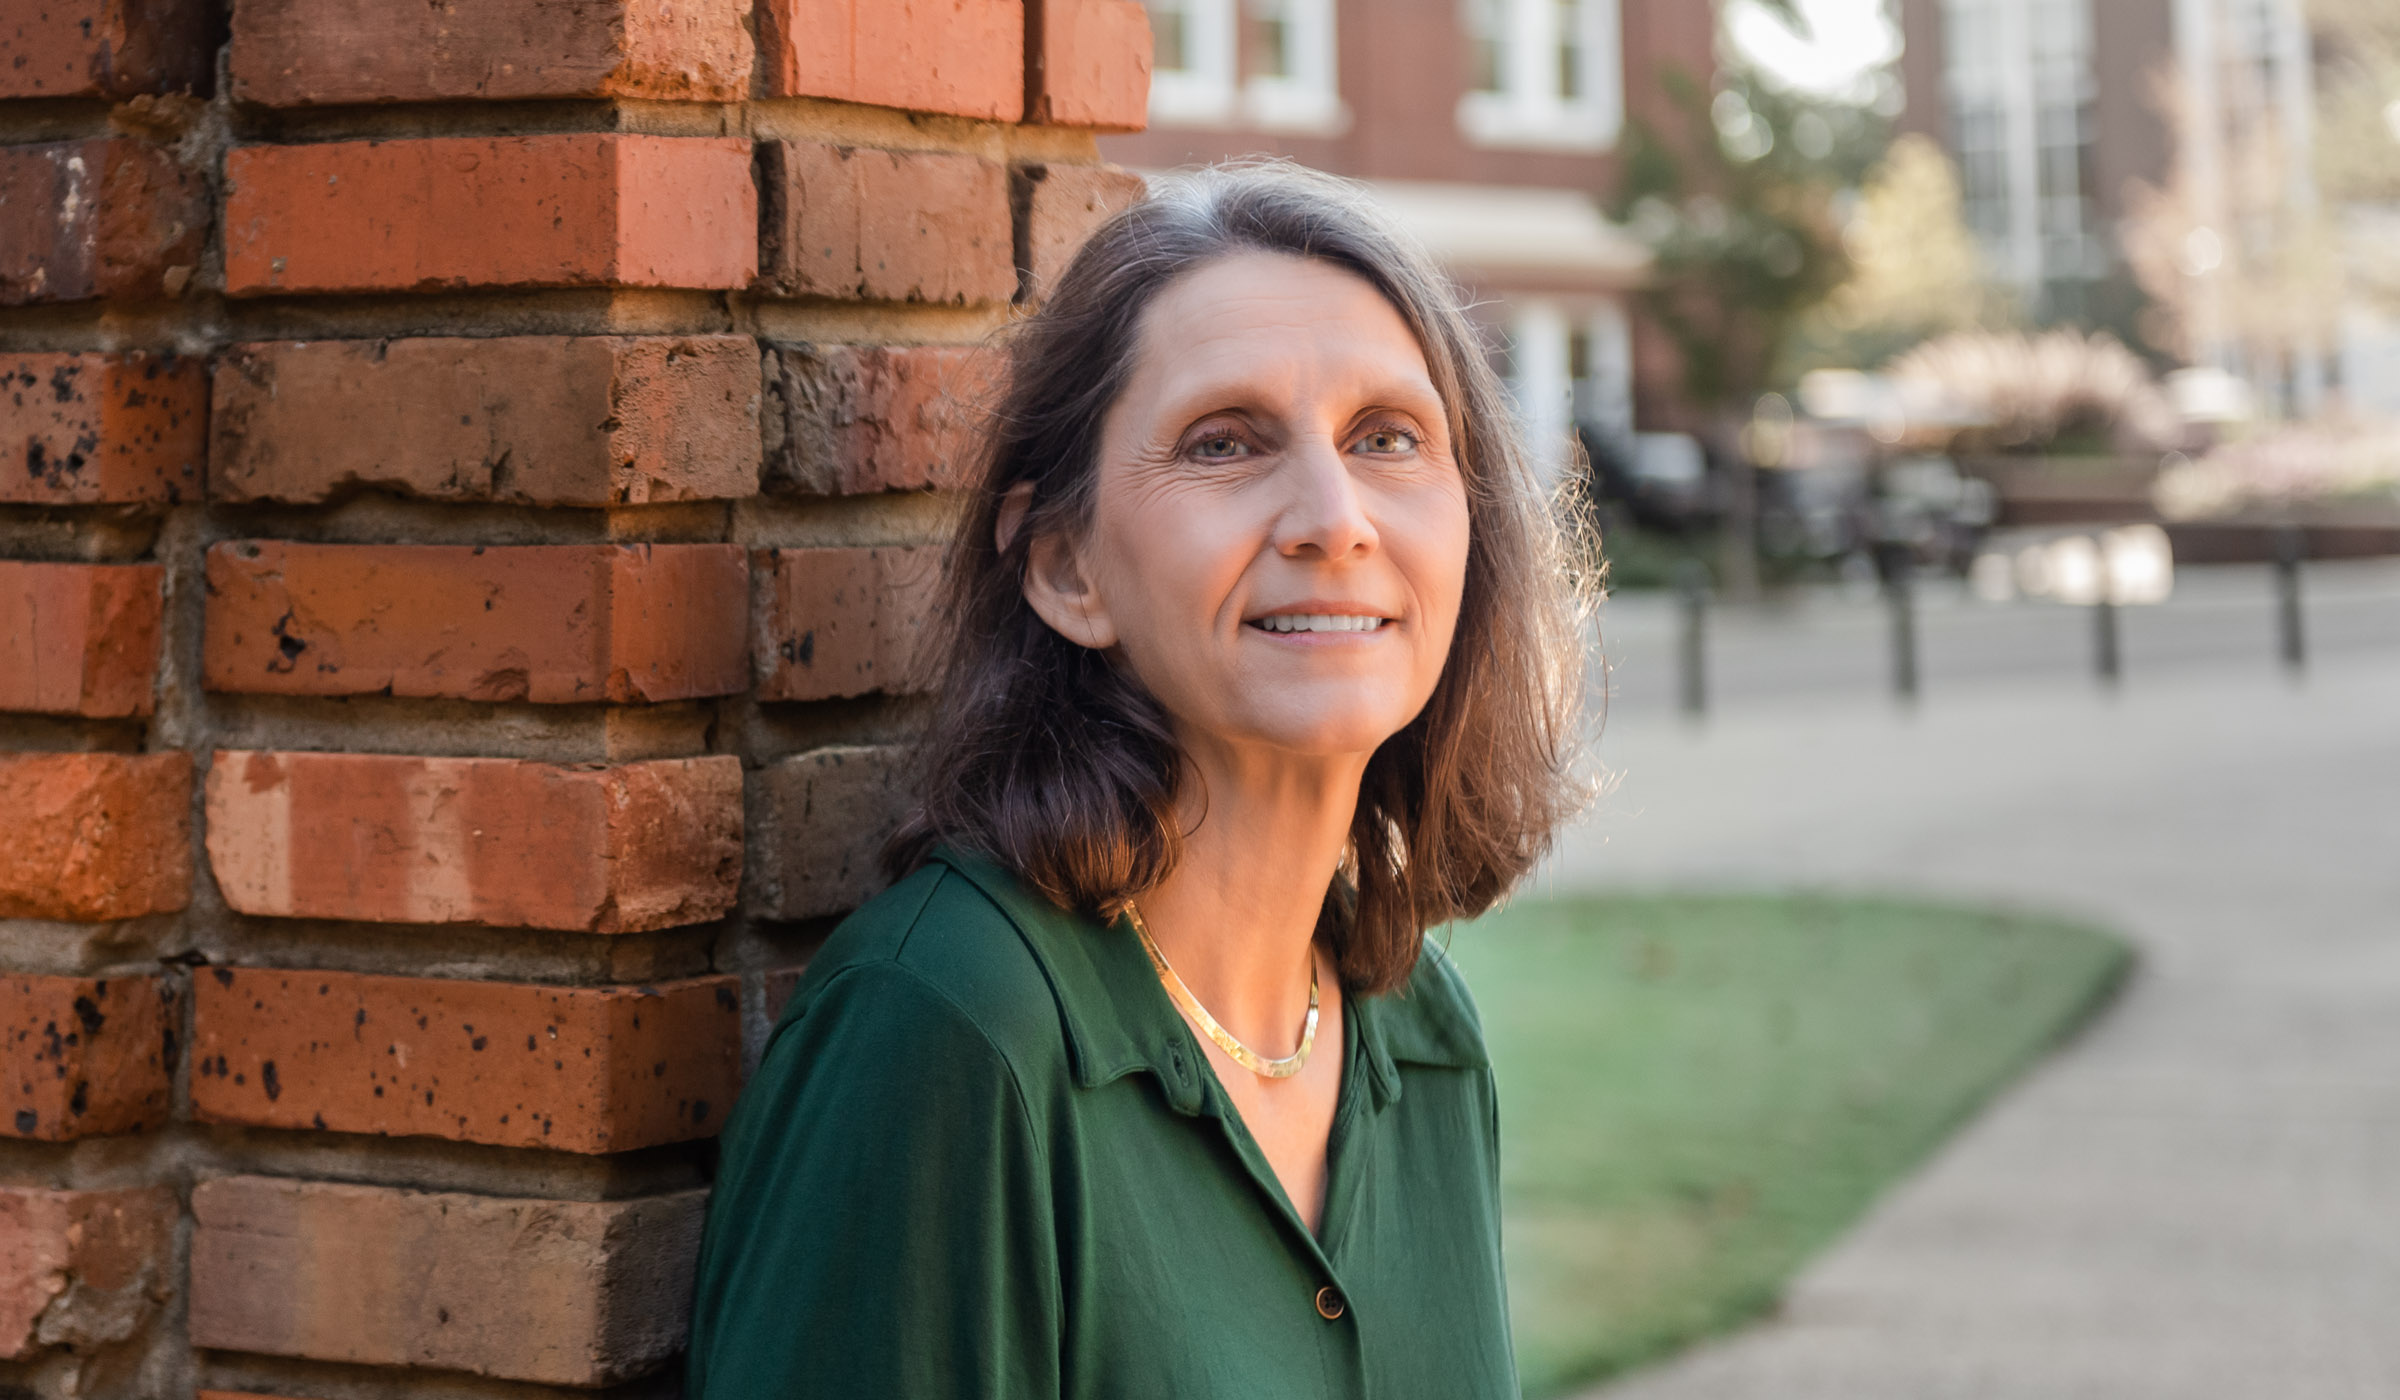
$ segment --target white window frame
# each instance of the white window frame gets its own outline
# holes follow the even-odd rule
[[[1569,336],[1573,326],[1567,312],[1549,299],[1511,299],[1506,327],[1510,388],[1537,474],[1546,485],[1560,480],[1569,456],[1569,435],[1572,430],[1572,382],[1569,376]]]
[[[1238,9],[1236,0],[1182,0],[1187,26],[1185,41],[1188,68],[1153,71],[1148,110],[1153,122],[1164,125],[1199,126],[1230,126],[1237,117]]]
[[[1570,101],[1560,93],[1556,68],[1559,0],[1496,0],[1503,26],[1501,91],[1472,90],[1462,95],[1457,112],[1458,129],[1470,144],[1486,147],[1596,152],[1613,148],[1622,130],[1624,107],[1619,0],[1576,0],[1575,19],[1580,26],[1581,96]]]
[[[1338,134],[1349,126],[1350,115],[1339,94],[1336,55],[1336,0],[1282,0],[1287,15],[1289,53],[1293,73],[1289,76],[1252,75],[1243,87],[1243,111],[1252,125],[1266,130],[1325,135]]]

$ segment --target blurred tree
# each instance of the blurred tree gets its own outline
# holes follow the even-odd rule
[[[2308,13],[2317,45],[2315,133],[2317,179],[2324,197],[2330,205],[2400,207],[2400,5],[2390,0],[2309,0]],[[2360,229],[2345,240],[2345,264],[2351,290],[2380,302],[2385,311],[2400,314],[2400,244],[2385,230]]]
[[[2314,115],[2318,183],[2326,199],[2334,204],[2400,202],[2400,6],[2389,0],[2308,0],[2307,13],[2316,38],[2319,61],[2316,73],[2317,110]]]
[[[1789,380],[1815,367],[1871,368],[1930,338],[1952,331],[2005,326],[2018,319],[2011,297],[1988,280],[1974,237],[1964,222],[1960,186],[1950,160],[1937,143],[1918,133],[1899,137],[1868,176],[1842,234],[1852,273],[1827,298],[1798,318],[1782,373]]]
[[[1742,430],[1760,396],[1775,386],[1795,324],[1851,273],[1836,211],[1837,197],[1870,169],[1888,140],[1888,122],[1869,108],[1820,100],[1782,90],[1739,66],[1727,69],[1713,93],[1682,71],[1660,75],[1674,118],[1664,129],[1636,119],[1628,122],[1619,184],[1608,210],[1650,249],[1653,269],[1635,299],[1677,352],[1683,394],[1705,420],[1705,436],[1725,484],[1720,585],[1737,597],[1757,592],[1755,465],[1742,447]]]
[[[2220,364],[2269,393],[2275,407],[2283,407],[2301,366],[2333,344],[2343,282],[2337,227],[2310,173],[2293,161],[2294,141],[2253,71],[2230,63],[2216,77],[2225,98],[2221,111],[2196,113],[2180,75],[2169,72],[2161,81],[2162,102],[2178,154],[2163,184],[2130,181],[2121,242],[2127,262],[2152,300],[2143,336],[2189,363]],[[2194,155],[2212,150],[2205,178]]]

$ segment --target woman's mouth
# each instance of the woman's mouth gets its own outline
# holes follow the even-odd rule
[[[1391,619],[1373,615],[1351,614],[1311,614],[1292,613],[1271,615],[1251,620],[1248,625],[1276,634],[1307,633],[1362,633],[1373,632],[1387,625]]]

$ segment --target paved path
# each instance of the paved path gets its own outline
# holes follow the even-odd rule
[[[2360,647],[2329,656],[2299,688],[2277,679],[2257,638],[2238,654],[2133,672],[2113,701],[2069,673],[1934,688],[1912,716],[1862,692],[1753,690],[1695,729],[1655,703],[1620,703],[1601,750],[1619,785],[1563,850],[1549,879],[1561,888],[1665,884],[1822,885],[1986,896],[2099,917],[2134,936],[2145,962],[2110,1014],[2010,1092],[1800,1278],[1777,1317],[1606,1390],[1609,1400],[2337,1400],[2400,1396],[2400,649]],[[1667,623],[1638,605],[1617,609],[1626,667],[1658,667]]]

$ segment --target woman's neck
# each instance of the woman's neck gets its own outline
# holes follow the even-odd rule
[[[1146,925],[1177,974],[1225,1029],[1263,1055],[1291,1054],[1306,1010],[1315,931],[1327,891],[1346,845],[1367,756],[1322,758],[1203,746],[1188,746],[1194,771],[1183,798],[1184,848],[1172,875],[1137,901]]]

